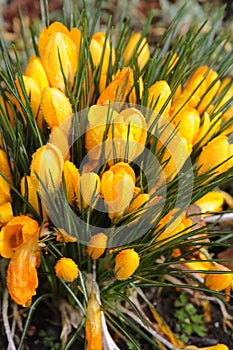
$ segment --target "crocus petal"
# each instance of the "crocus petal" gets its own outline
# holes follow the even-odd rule
[[[115,263],[114,271],[118,280],[125,280],[127,279],[135,272],[139,265],[140,259],[138,253],[133,250],[135,249],[127,249],[123,250],[116,256]]]

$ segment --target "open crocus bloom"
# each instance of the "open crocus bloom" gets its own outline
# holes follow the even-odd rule
[[[12,218],[0,231],[0,256],[7,258],[11,258],[16,250],[23,244],[29,240],[33,236],[38,232],[39,226],[37,221],[27,216],[21,215]]]

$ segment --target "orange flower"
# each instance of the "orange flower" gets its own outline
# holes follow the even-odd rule
[[[107,242],[108,237],[103,233],[98,233],[94,235],[93,235],[88,244],[86,251],[87,255],[91,257],[94,260],[99,258],[104,252],[106,248]]]
[[[3,203],[5,204],[0,205],[0,227],[4,225],[13,218],[13,213],[12,206],[10,202]],[[1,233],[0,235],[1,237]]]
[[[135,272],[139,265],[140,259],[137,252],[134,251],[134,249],[125,249],[118,253],[115,260],[115,264],[114,271],[118,280],[125,280],[127,279]]]
[[[75,75],[78,65],[79,46],[80,40],[80,33],[77,28],[73,28],[70,32],[62,23],[55,22],[47,28],[45,27],[40,34],[38,41],[38,46],[41,58],[51,86],[60,90],[65,93],[66,92],[66,88],[63,76],[64,75],[67,80],[70,87],[72,89],[74,81]]]
[[[11,258],[16,250],[38,232],[39,227],[38,222],[33,219],[29,217],[24,215],[20,215],[12,218],[0,231],[0,256],[7,258]]]
[[[78,276],[78,267],[76,263],[71,259],[70,258],[62,257],[57,262],[54,268],[57,276],[66,282],[73,282]]]
[[[40,263],[40,256],[38,242],[38,232],[34,232],[29,239],[24,242],[15,252],[12,257],[9,264],[7,272],[7,284],[10,296],[16,303],[25,307],[31,306],[32,296],[36,294],[36,289],[38,286],[37,268]]]
[[[92,292],[90,296],[87,304],[86,313],[86,328],[85,326],[87,345],[86,350],[102,350],[102,334],[101,313],[100,304],[97,298],[95,292]]]
[[[124,53],[124,65],[127,66],[136,49],[137,48],[137,55],[138,66],[141,71],[148,61],[150,57],[150,51],[148,43],[146,39],[147,38],[143,38],[138,48],[137,46],[139,41],[141,38],[141,34],[139,33],[134,33],[130,38],[126,46]]]
[[[110,61],[111,59],[111,64],[114,65],[115,61],[115,51],[113,47],[111,47],[110,39],[106,38],[106,34],[102,32],[99,32],[94,34],[91,40],[90,45],[90,51],[94,67],[99,67],[99,66],[101,62],[101,71],[100,76],[99,89],[100,93],[105,89],[106,85],[106,81],[109,68]]]
[[[198,174],[203,174],[209,171],[214,168],[215,176],[224,172],[231,168],[233,165],[233,144],[229,144],[227,137],[220,135],[211,140],[206,146],[204,146],[200,154],[197,165]]]
[[[129,67],[124,67],[123,69],[118,71],[115,76],[111,83],[102,91],[97,101],[97,104],[103,104],[111,102],[124,102],[132,87],[133,87],[134,81],[133,70]]]
[[[228,346],[224,344],[219,344],[211,346],[210,346],[202,348],[201,348],[194,346],[191,345],[186,347],[185,349],[188,350],[230,350]]]
[[[43,116],[45,120],[49,126],[51,128],[55,126],[59,126],[65,121],[72,117],[73,112],[72,111],[72,107],[68,99],[63,92],[55,88],[45,87],[41,95],[41,109]]]
[[[129,205],[133,197],[135,185],[135,175],[133,170],[127,163],[119,162],[112,166],[111,166],[109,170],[103,173],[101,180],[101,192],[103,196],[105,204],[107,208],[109,218],[112,220],[116,219],[122,216]]]
[[[35,81],[41,92],[45,87],[49,86],[49,82],[42,62],[41,63],[41,58],[34,55],[31,55],[30,58],[28,65],[25,72],[25,75],[32,78]]]

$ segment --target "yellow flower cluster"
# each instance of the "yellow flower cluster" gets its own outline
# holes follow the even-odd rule
[[[79,216],[98,209],[98,203],[102,201],[109,225],[113,226],[129,215],[135,219],[145,214],[151,198],[156,202],[156,185],[150,193],[142,183],[140,176],[135,172],[134,161],[142,155],[145,149],[160,157],[164,177],[167,182],[174,180],[196,147],[198,155],[194,165],[197,175],[212,173],[211,177],[221,174],[233,166],[233,145],[229,143],[228,135],[233,129],[229,128],[221,132],[221,125],[231,118],[231,108],[221,114],[221,107],[231,99],[233,94],[232,88],[228,89],[219,103],[215,103],[228,85],[228,79],[221,80],[215,71],[206,66],[199,67],[185,84],[174,93],[165,79],[153,82],[150,87],[145,86],[143,71],[150,58],[150,48],[145,38],[139,42],[141,34],[137,33],[132,36],[125,48],[122,59],[124,64],[118,69],[113,70],[116,62],[116,54],[113,44],[103,32],[95,33],[88,44],[89,53],[87,67],[87,73],[83,82],[78,83],[76,74],[79,67],[79,56],[85,41],[77,27],[69,29],[61,23],[55,22],[42,30],[38,39],[38,56],[31,56],[23,76],[17,78],[15,82],[17,93],[10,99],[26,123],[26,110],[29,105],[40,132],[50,136],[49,141],[37,148],[30,158],[30,168],[27,174],[21,174],[19,187],[22,195],[30,204],[41,221],[49,221],[49,216],[40,198],[41,180],[53,197],[56,188],[63,188],[68,202],[73,211]],[[13,165],[4,150],[0,148],[0,253],[2,257],[10,258],[7,280],[11,296],[19,304],[29,306],[38,284],[37,271],[39,264],[39,225],[37,221],[26,215],[13,216],[11,189]],[[71,117],[77,106],[70,95],[78,84],[88,86],[90,107],[85,121],[83,151],[88,159],[79,169],[82,160],[74,161],[69,149],[69,138],[61,126],[66,121],[66,127],[71,128]],[[151,236],[158,248],[190,231],[193,222],[183,212],[179,214],[171,211],[161,219]],[[140,263],[139,254],[133,249],[122,249],[115,257],[114,273],[118,280],[125,280],[134,274]],[[91,236],[85,254],[94,261],[105,255],[109,237],[102,231]],[[64,256],[55,265],[55,274],[66,282],[73,282],[78,276],[79,268],[73,260]],[[223,274],[221,279],[222,289],[228,290],[232,283],[231,274]],[[211,276],[207,275],[205,282],[207,287],[216,290],[220,290]],[[139,76],[136,77],[130,61],[136,51]],[[213,201],[213,197],[205,198],[196,202],[206,212],[205,200]],[[129,104],[144,101],[145,108],[140,109]],[[91,296],[89,305],[94,304],[100,314],[99,304]],[[168,69],[172,70],[179,59],[176,55]],[[222,206],[221,197],[213,207],[213,211]],[[69,235],[64,234],[64,241],[71,242]],[[136,98],[136,83],[139,87],[139,94]],[[143,111],[148,109],[152,112],[149,116]],[[97,86],[93,83],[99,74]],[[222,270],[219,264],[212,268]],[[11,113],[10,122],[14,125]],[[116,109],[114,102],[119,102]]]

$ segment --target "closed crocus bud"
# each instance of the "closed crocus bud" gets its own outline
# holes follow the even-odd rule
[[[199,113],[196,109],[192,108],[188,107],[190,108],[187,108],[173,119],[173,123],[176,127],[178,130],[181,137],[186,139],[188,143],[189,144],[193,145],[198,133],[200,125],[200,117]]]
[[[116,74],[114,78],[110,83],[102,92],[99,97],[97,101],[97,104],[103,104],[111,102],[123,102],[127,99],[126,98],[134,84],[134,80],[133,71],[130,67],[125,67],[121,70],[119,70]]]
[[[37,269],[40,264],[40,255],[38,243],[38,233],[34,233],[31,238],[24,242],[15,252],[10,261],[7,272],[7,284],[10,296],[16,303],[25,307],[29,307],[32,301],[32,297],[36,294],[36,290],[38,286],[38,280]]]
[[[175,210],[174,210],[165,215],[160,221],[158,226],[155,230],[153,234],[153,236],[158,235],[155,240],[158,244],[154,247],[158,248],[158,247],[166,244],[174,239],[174,240],[183,235],[187,234],[190,230],[190,229],[193,224],[191,219],[187,218],[183,212],[179,216]]]
[[[0,173],[2,173],[6,178],[9,182],[12,182],[12,177],[11,170],[9,164],[9,163],[6,152],[4,150],[0,149]]]
[[[100,189],[100,180],[99,175],[93,172],[88,172],[90,173],[85,173],[80,176],[79,179],[78,185],[76,189],[76,192],[78,200],[78,207],[81,212],[83,207],[86,210],[89,206],[94,207],[99,197]]]
[[[126,163],[120,162],[110,167],[108,171],[104,172],[101,178],[101,190],[108,213],[109,219],[114,220],[120,218],[128,207],[133,197],[135,185],[135,175],[133,169]]]
[[[0,256],[7,258],[11,258],[16,250],[25,242],[29,240],[32,236],[36,234],[39,228],[38,222],[30,217],[24,215],[20,215],[12,218],[0,231]]]
[[[211,102],[215,97],[219,89],[220,85],[220,81],[218,78],[218,73],[206,66],[200,66],[194,73],[188,82],[185,88],[185,92],[186,90],[189,94],[193,94],[198,98],[200,102],[198,105],[198,110],[201,114],[211,103]]]
[[[209,212],[218,212],[222,210],[222,207],[224,203],[224,194],[220,192],[214,191],[210,191],[205,195],[195,202],[200,208],[202,213]],[[211,214],[206,214],[209,215]]]
[[[21,180],[20,186],[22,195],[25,196],[27,195],[27,200],[31,205],[38,215],[40,214],[39,204],[38,199],[38,195],[35,187],[34,187],[30,176],[24,176]]]
[[[66,160],[63,165],[63,172],[65,184],[65,188],[67,196],[68,203],[72,206],[74,206],[76,199],[76,192],[75,192],[79,182],[79,172],[75,165],[70,161]]]
[[[129,278],[136,270],[139,266],[140,260],[138,253],[133,250],[135,249],[127,249],[123,250],[116,256],[115,263],[114,271],[118,280],[125,280]]]
[[[85,146],[88,153],[88,158],[92,161],[100,159],[102,149],[102,145],[104,136],[106,129],[109,125],[115,118],[119,114],[108,106],[94,105],[90,107],[88,114],[88,121],[89,123],[85,135]]]
[[[4,204],[8,202],[11,202],[11,198],[10,187],[8,183],[8,182],[5,181],[1,175],[0,178],[0,205]]]
[[[32,110],[34,116],[37,120],[41,119],[39,107],[40,107],[41,93],[40,89],[36,82],[32,77],[24,76],[23,77],[23,82]],[[23,104],[26,106],[26,102],[23,93],[19,80],[17,78],[16,82],[16,86],[20,97]],[[15,103],[18,110],[22,113],[22,108],[19,102],[15,99]]]
[[[103,255],[105,251],[108,237],[103,233],[98,233],[94,235],[93,235],[88,244],[86,251],[87,255],[91,257],[93,260],[97,259]]]
[[[5,204],[0,205],[0,227],[3,226],[9,222],[13,217],[13,213],[12,206],[10,202],[3,203]]]
[[[52,128],[52,127],[59,126],[65,121],[72,117],[72,107],[68,99],[63,92],[55,88],[45,87],[41,95],[41,108],[43,116],[48,125]]]
[[[111,158],[119,161],[127,160],[125,161],[131,162],[142,153],[145,147],[146,140],[147,136],[147,127],[145,118],[140,111],[134,108],[127,108],[119,114],[114,116],[113,122],[109,129],[108,134],[107,141],[105,145],[105,153],[109,160],[109,164],[111,164]]]
[[[78,66],[79,47],[77,47],[77,43],[80,39],[79,37],[76,43],[73,39],[73,36],[69,30],[63,25],[60,23],[56,22],[48,28],[44,28],[41,33],[38,40],[38,46],[41,58],[51,86],[60,90],[65,93],[66,89],[63,73],[68,83],[70,88],[72,89],[74,81],[75,74]]]
[[[146,39],[144,37],[138,47],[138,43],[141,38],[141,34],[139,33],[134,33],[130,38],[124,52],[124,65],[127,66],[137,47],[137,57],[139,69],[142,70],[145,65],[148,61],[150,57],[150,51],[148,43]]]
[[[32,159],[30,167],[30,174],[32,183],[36,190],[43,190],[44,185],[52,194],[54,191],[54,187],[56,188],[61,184],[63,164],[64,160],[61,153],[59,149],[52,144],[48,143],[48,144],[41,147],[37,149],[35,153],[32,155]],[[43,184],[42,186],[41,181]]]
[[[100,93],[105,89],[106,85],[107,74],[108,72],[110,61],[113,66],[115,62],[115,51],[113,47],[111,47],[110,39],[106,38],[106,34],[102,32],[99,32],[94,34],[91,40],[90,45],[90,51],[92,60],[95,68],[99,67],[101,63],[101,69],[100,78],[99,89]]]
[[[213,176],[221,174],[229,169],[233,166],[233,145],[228,143],[228,137],[220,135],[216,137],[212,140],[205,146],[203,148],[200,154],[197,165],[198,174],[203,174],[209,171],[215,167]]]
[[[54,268],[55,268],[55,270],[56,276],[60,278],[66,282],[73,282],[78,276],[78,267],[76,263],[70,258],[62,257],[57,262]]]
[[[171,90],[167,82],[163,80],[159,80],[161,81],[158,81],[149,88],[148,93],[148,97],[147,106],[152,109],[157,113],[161,113],[165,118],[167,116],[170,109],[171,104],[171,100],[168,99],[171,97]],[[149,125],[153,124],[152,123],[152,120],[150,120]]]
[[[144,205],[148,202],[149,198],[149,194],[147,193],[143,193],[139,187],[135,187],[134,192],[133,198],[128,208],[125,213],[126,214],[131,213],[135,211],[135,216],[141,215],[139,214],[143,212],[143,209],[139,211],[138,210],[139,208],[143,208]]]
[[[33,54],[30,58],[28,65],[25,72],[25,75],[32,78],[35,81],[41,92],[47,86],[49,86],[49,82],[47,77],[42,61],[41,63],[41,58],[34,55]]]
[[[220,264],[216,263],[212,266],[211,270],[222,272],[218,274],[212,273],[208,273],[205,278],[205,284],[208,288],[212,290],[219,291],[225,290],[230,288],[229,292],[233,286],[233,278],[232,271],[226,267]]]
[[[140,76],[138,80],[138,91],[137,93],[136,87],[135,85],[130,93],[128,99],[129,97],[129,102],[132,104],[137,104],[138,100],[141,100],[142,98],[143,93],[144,89],[144,84],[142,76]]]

